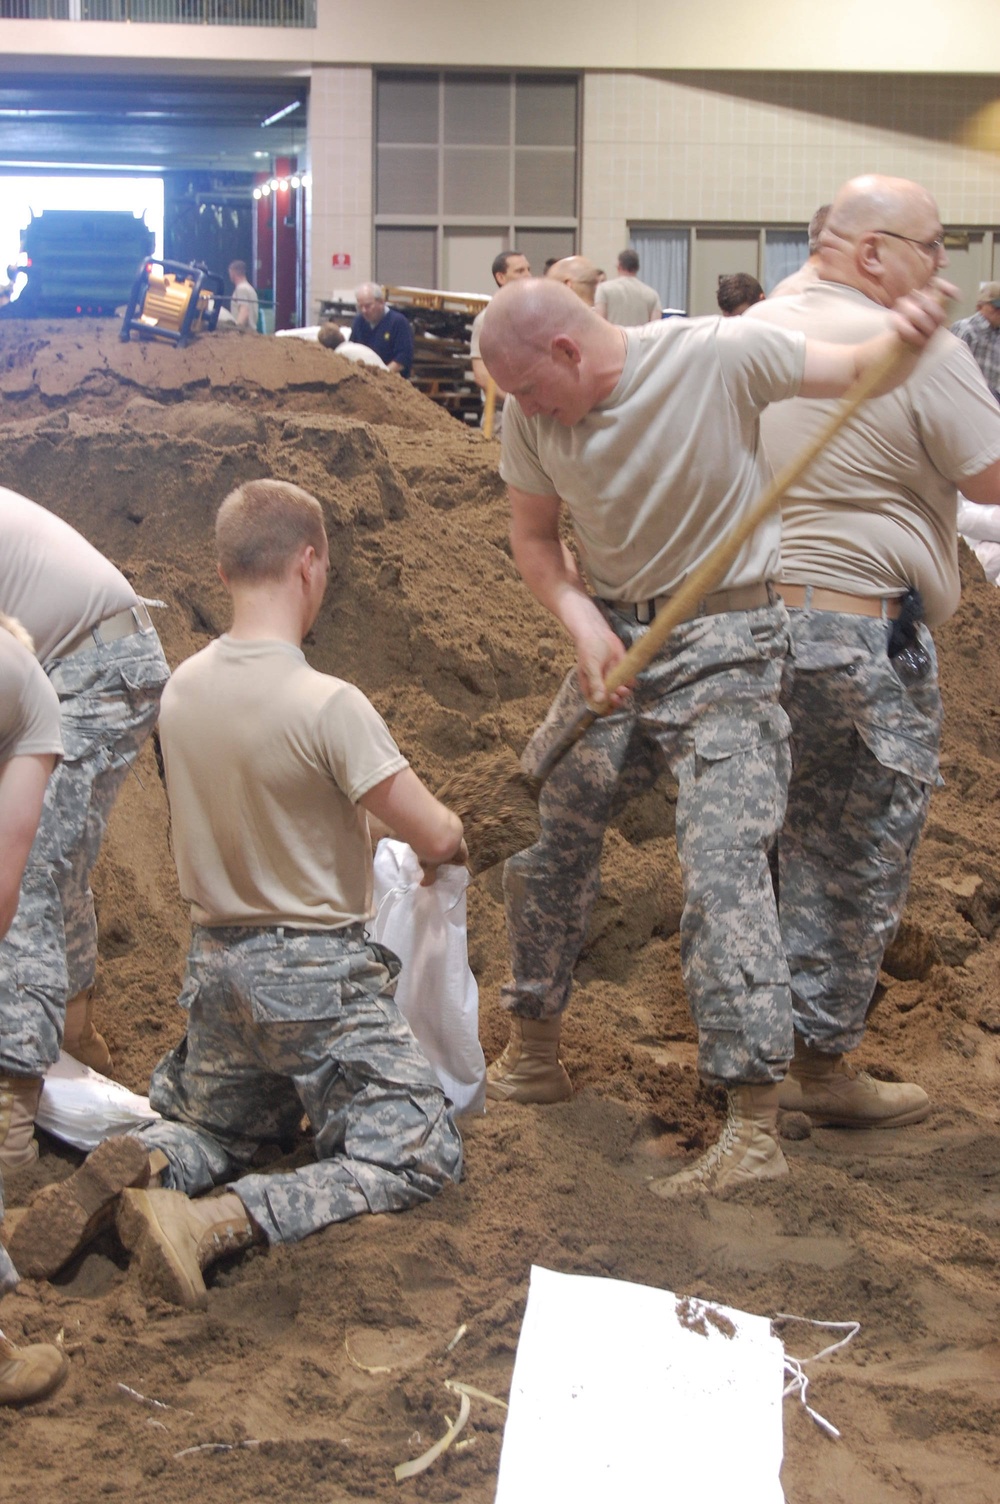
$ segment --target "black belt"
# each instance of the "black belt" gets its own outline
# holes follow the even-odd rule
[[[768,581],[747,586],[725,589],[709,593],[693,604],[685,619],[691,620],[701,616],[751,610],[776,604],[778,599],[777,591]],[[663,610],[673,598],[669,593],[637,602],[603,600],[603,604],[615,611],[631,617],[640,625],[647,625],[655,619],[657,612]]]

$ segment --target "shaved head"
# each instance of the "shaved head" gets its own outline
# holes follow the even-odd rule
[[[586,304],[593,307],[595,290],[601,278],[600,270],[594,262],[583,256],[575,255],[557,260],[546,272],[546,278],[566,285]]]
[[[837,193],[820,235],[821,246],[827,233],[857,235],[886,226],[894,230],[910,217],[915,209],[927,211],[937,219],[937,206],[932,196],[918,183],[906,179],[876,174],[867,174],[848,181]]]
[[[480,348],[488,367],[496,360],[506,359],[513,352],[530,350],[541,352],[547,351],[553,337],[561,333],[578,337],[596,318],[566,284],[547,278],[508,284],[491,301],[486,311],[480,339]]]
[[[924,287],[948,262],[943,247],[943,231],[936,202],[928,191],[913,180],[868,173],[848,181],[838,190],[819,238],[818,264],[820,279],[851,285],[885,306],[891,306],[900,296]]]
[[[564,284],[551,278],[517,280],[504,286],[488,305],[481,330],[480,351],[489,373],[503,390],[517,397],[524,410],[547,413],[563,423],[575,422],[613,388],[623,365],[624,349],[621,331],[601,318]]]

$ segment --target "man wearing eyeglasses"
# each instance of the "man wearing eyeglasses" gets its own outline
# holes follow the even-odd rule
[[[919,1122],[931,1104],[918,1084],[877,1082],[848,1062],[863,1036],[884,952],[900,924],[914,854],[938,774],[941,710],[934,645],[928,627],[947,620],[959,603],[956,514],[958,488],[975,503],[1000,503],[1000,411],[967,347],[940,328],[915,373],[892,393],[868,402],[783,499],[780,590],[789,609],[793,647],[781,697],[792,723],[793,776],[778,851],[780,925],[792,979],[796,1056],[780,1092],[780,1105],[832,1126],[892,1127]],[[819,279],[800,294],[759,304],[745,314],[832,343],[864,340],[889,327],[889,308],[900,296],[929,286],[948,263],[937,205],[920,184],[870,174],[850,181],[838,192],[820,239]],[[760,420],[764,446],[775,470],[802,452],[829,416],[830,402],[796,399],[770,406]]]
[[[980,289],[975,314],[952,325],[952,332],[968,346],[995,398],[1000,402],[1000,281],[984,283]]]

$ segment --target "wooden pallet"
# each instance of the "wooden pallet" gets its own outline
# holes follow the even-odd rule
[[[472,378],[470,350],[471,328],[474,318],[490,302],[486,296],[407,287],[387,287],[386,293],[389,304],[411,321],[414,337],[414,359],[411,380],[415,387],[464,423],[478,426],[481,410],[481,393]],[[328,300],[320,304],[320,318],[345,323],[352,322],[357,310],[352,301]]]
[[[403,311],[408,307],[455,312],[468,315],[470,324],[477,314],[485,308],[490,300],[488,296],[399,286],[386,288],[386,293],[389,303]]]

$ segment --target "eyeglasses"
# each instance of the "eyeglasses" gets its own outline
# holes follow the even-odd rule
[[[888,230],[877,230],[875,233],[906,241],[917,246],[929,255],[937,257],[943,250],[945,242],[943,235],[929,241],[925,241]]]

